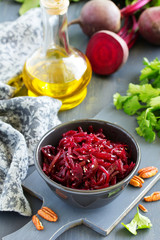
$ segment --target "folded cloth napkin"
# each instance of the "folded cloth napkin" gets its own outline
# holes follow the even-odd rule
[[[21,73],[26,58],[40,45],[42,38],[41,13],[40,8],[29,10],[25,15],[24,15],[13,22],[7,22],[0,24],[0,211],[14,211],[26,216],[31,216],[31,209],[29,204],[23,193],[22,182],[25,178],[27,174],[28,166],[33,164],[33,154],[36,144],[43,134],[56,125],[60,123],[57,114],[61,105],[61,101],[46,96],[36,97],[21,96],[19,97],[13,97],[16,91],[15,86],[11,86],[8,84],[11,79],[15,80],[17,76]]]
[[[7,97],[11,97],[15,93],[15,89],[7,85],[4,85],[4,83],[8,83],[12,78],[14,78],[21,73],[24,63],[27,57],[35,50],[39,47],[42,42],[42,31],[41,12],[41,8],[32,9],[25,14],[20,17],[14,22],[6,22],[0,24],[0,83],[2,86],[0,84],[0,99],[6,99]],[[4,92],[5,87],[8,89]]]

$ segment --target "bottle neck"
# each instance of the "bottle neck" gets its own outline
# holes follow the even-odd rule
[[[43,39],[43,44],[42,49],[43,47],[43,53],[46,54],[48,49],[52,49],[63,48],[68,55],[70,51],[69,44],[67,20],[67,11],[61,12],[62,13],[58,14],[60,12],[56,12],[51,8],[47,8],[43,3],[43,1],[41,1],[41,6],[43,18],[43,35],[44,41]]]

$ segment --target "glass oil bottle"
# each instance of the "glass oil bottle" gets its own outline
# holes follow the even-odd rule
[[[87,93],[87,86],[91,80],[92,72],[90,64],[87,58],[83,53],[69,45],[68,33],[67,24],[67,13],[69,4],[69,0],[41,0],[41,7],[43,15],[43,19],[44,37],[42,47],[35,51],[26,61],[23,70],[23,80],[28,90],[28,96],[39,96],[43,95],[52,97],[58,99],[62,101],[62,105],[60,110],[67,110],[72,108],[80,104],[84,99]]]

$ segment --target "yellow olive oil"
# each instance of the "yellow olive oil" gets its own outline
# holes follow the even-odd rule
[[[23,69],[23,80],[28,90],[28,95],[31,96],[41,96],[41,95],[53,97],[58,99],[62,101],[62,105],[60,110],[67,110],[72,108],[78,105],[82,102],[85,97],[87,93],[87,86],[91,79],[92,72],[90,64],[88,60],[84,54],[77,50],[71,48],[69,54],[61,47],[57,46],[57,48],[49,49],[44,55],[42,49],[38,49],[32,56],[32,57],[27,59]]]

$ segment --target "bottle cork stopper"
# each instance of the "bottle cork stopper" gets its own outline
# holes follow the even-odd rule
[[[41,0],[42,7],[43,5],[47,10],[48,14],[53,15],[61,15],[67,12],[69,4],[69,0]]]

